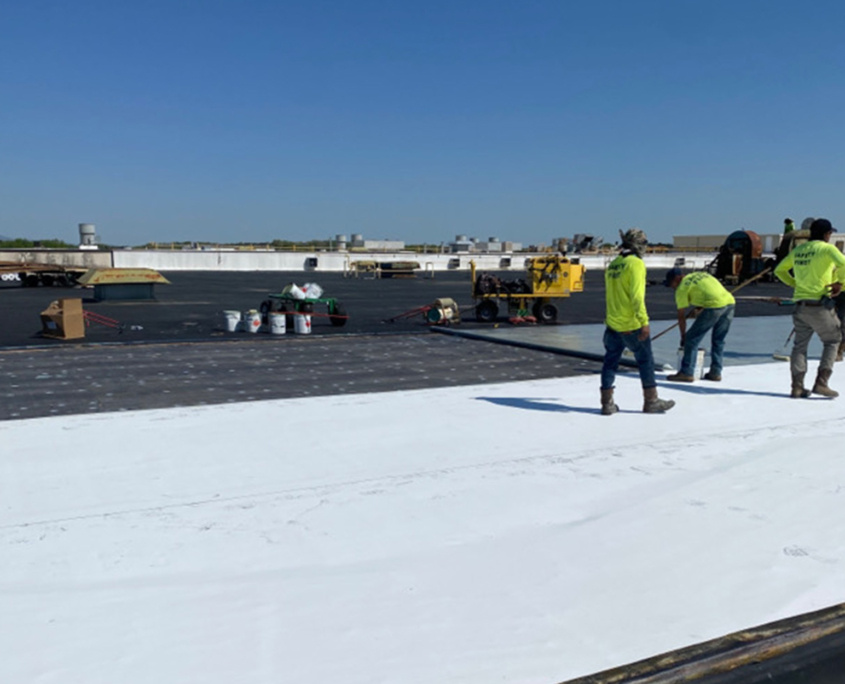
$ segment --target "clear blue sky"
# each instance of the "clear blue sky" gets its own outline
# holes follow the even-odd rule
[[[198,0],[4,1],[0,14],[0,235],[77,240],[77,223],[94,222],[103,243],[130,245],[169,240],[247,241],[300,240],[361,232],[366,238],[441,243],[461,234],[538,244],[585,231],[614,241],[620,229],[639,225],[656,242],[677,234],[729,232],[738,228],[777,233],[784,217],[824,216],[845,225],[842,161],[845,3],[840,1],[724,0],[345,0]]]

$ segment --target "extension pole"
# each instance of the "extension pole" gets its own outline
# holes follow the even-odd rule
[[[795,328],[793,327],[786,340],[782,347],[774,352],[772,356],[774,359],[779,360],[790,361],[790,355],[786,354],[786,349],[790,341],[795,333]]]

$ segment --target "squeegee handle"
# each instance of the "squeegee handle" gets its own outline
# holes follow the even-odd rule
[[[652,337],[652,341],[657,339],[669,332],[675,328],[680,324],[676,322],[656,335]],[[687,317],[692,313],[690,312]]]

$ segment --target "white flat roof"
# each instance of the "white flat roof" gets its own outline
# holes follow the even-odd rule
[[[598,376],[437,389],[2,422],[0,563],[0,681],[147,682],[322,682],[485,683],[499,681],[544,684],[576,677],[745,628],[843,601],[845,590],[845,460],[841,456],[845,400],[789,400],[789,365],[775,362],[727,368],[722,384],[661,385],[660,394],[678,402],[667,415],[643,415],[637,375],[623,372],[617,382],[618,415],[598,415]],[[831,386],[842,388],[845,376],[838,364]]]

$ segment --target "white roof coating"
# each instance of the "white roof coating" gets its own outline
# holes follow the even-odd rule
[[[642,415],[639,382],[632,373],[618,377],[619,415],[598,416],[598,376],[425,390],[0,422],[0,631],[0,681],[75,684],[345,682],[430,682],[550,684],[845,600],[845,460],[841,457],[845,399],[788,399],[788,365],[775,362],[731,367],[722,384],[661,385],[660,394],[678,403],[667,415]],[[839,363],[830,385],[845,390],[845,366]]]

